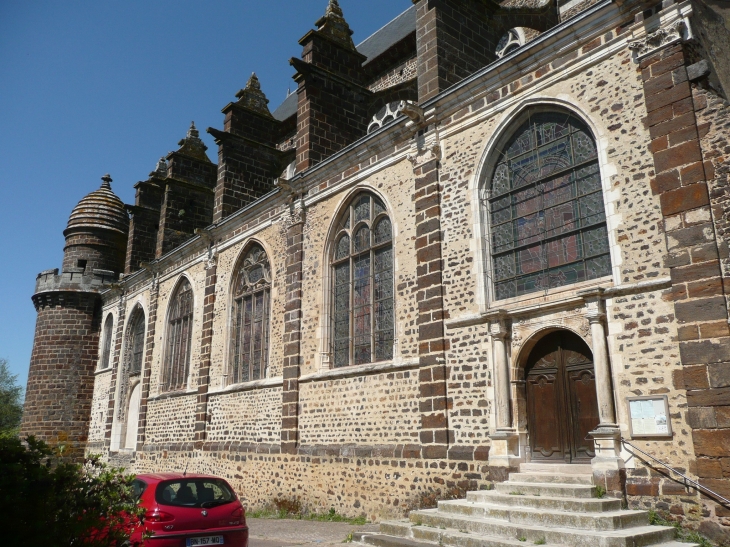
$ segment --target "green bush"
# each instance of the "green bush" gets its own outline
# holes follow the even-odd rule
[[[95,456],[87,458],[83,464],[66,463],[47,445],[31,436],[23,443],[16,435],[0,435],[0,515],[7,524],[2,531],[2,545],[30,547],[119,547],[124,545],[135,528],[140,526],[143,510],[137,505],[137,497],[132,487],[133,475],[126,475],[119,469],[108,467]]]

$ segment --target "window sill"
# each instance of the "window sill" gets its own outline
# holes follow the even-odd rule
[[[611,277],[603,277],[591,282],[573,285],[569,290],[553,293],[541,298],[532,297],[528,298],[523,297],[495,302],[487,311],[476,314],[466,315],[454,318],[445,322],[445,326],[449,329],[460,328],[487,323],[499,312],[511,317],[516,317],[533,313],[537,311],[550,311],[584,304],[586,298],[595,294],[598,290],[604,299],[613,298],[625,295],[664,289],[671,286],[671,279],[667,277],[652,279],[631,284],[609,285]]]
[[[152,397],[149,397],[148,400],[151,401],[162,400],[170,398],[182,397],[188,395],[197,395],[197,388],[190,390],[183,390],[168,392],[161,393]]]
[[[96,376],[100,375],[104,373],[107,373],[112,371],[112,367],[108,367],[103,369],[98,369],[94,371],[94,375]]]
[[[214,395],[232,393],[272,387],[283,386],[283,377],[273,377],[236,384],[233,384],[224,388],[215,390],[210,390],[208,395]]]
[[[299,378],[300,383],[335,379],[373,374],[418,368],[419,364],[418,358],[415,358],[397,362],[389,361],[374,363],[364,365],[348,366],[304,375]]]

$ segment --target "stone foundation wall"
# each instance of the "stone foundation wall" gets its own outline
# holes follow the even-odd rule
[[[138,472],[179,471],[187,466],[188,472],[210,473],[228,477],[247,510],[270,506],[273,500],[298,500],[303,508],[324,513],[334,506],[340,514],[352,517],[363,515],[374,521],[401,516],[413,508],[435,506],[435,500],[462,497],[466,491],[487,487],[487,473],[486,462],[468,462],[453,460],[432,461],[400,457],[392,448],[390,454],[359,456],[354,453],[343,456],[297,456],[278,454],[263,454],[237,450],[234,444],[223,451],[159,451],[139,455],[134,467]]]

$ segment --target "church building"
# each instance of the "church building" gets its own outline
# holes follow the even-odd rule
[[[21,433],[65,444],[73,457],[93,452],[134,472],[183,471],[215,474],[228,479],[250,509],[288,500],[305,508],[396,523],[411,511],[411,524],[383,525],[379,538],[359,538],[384,547],[395,536],[454,545],[475,534],[586,546],[670,545],[674,529],[647,526],[650,508],[721,543],[730,541],[730,163],[730,10],[715,0],[420,0],[357,46],[337,0],[321,1],[324,14],[300,40],[302,57],[291,59],[297,89],[273,109],[254,74],[223,110],[222,128],[206,128],[219,149],[208,151],[195,126],[136,188],[135,204],[125,204],[113,193],[111,176],[78,203],[68,221],[62,268],[39,273],[33,299],[38,315]],[[550,502],[565,518],[527,522]]]

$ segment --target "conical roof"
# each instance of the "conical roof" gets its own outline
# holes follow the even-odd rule
[[[127,235],[129,226],[129,219],[123,203],[111,189],[111,178],[107,173],[102,179],[102,184],[99,189],[88,194],[76,205],[71,214],[64,235],[73,230],[87,228],[112,230]]]

